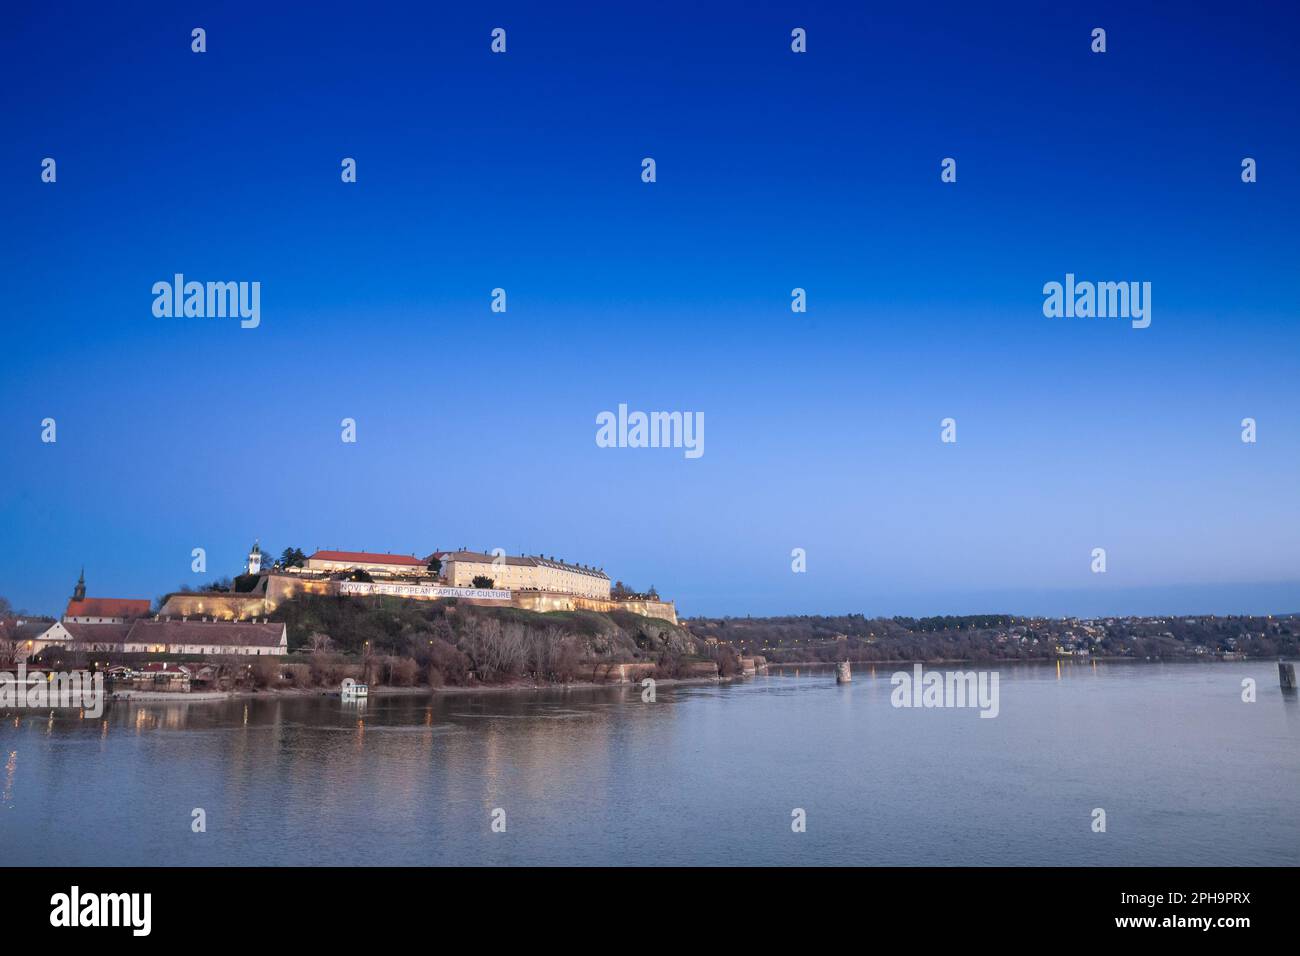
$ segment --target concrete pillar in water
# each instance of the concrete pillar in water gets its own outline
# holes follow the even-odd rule
[[[1296,679],[1295,664],[1290,662],[1278,661],[1280,685],[1283,690],[1294,690],[1297,688]]]
[[[849,662],[837,662],[836,667],[836,682],[840,684],[852,682],[852,676]]]

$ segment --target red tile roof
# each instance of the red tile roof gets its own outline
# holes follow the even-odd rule
[[[62,625],[76,641],[91,643],[116,644],[124,642],[132,625],[124,623],[87,624],[72,622],[66,622]]]
[[[172,644],[209,645],[214,647],[237,646],[279,647],[281,639],[286,635],[286,625],[278,623],[182,621],[170,619],[159,621],[141,619],[129,624],[88,624],[64,623],[63,626],[77,642],[117,644]],[[42,624],[47,629],[52,625]]]
[[[190,645],[278,647],[282,638],[286,635],[286,625],[282,623],[220,622],[176,621],[171,619],[160,621],[136,621],[125,640],[129,644],[177,644]]]
[[[146,599],[88,598],[79,601],[70,599],[65,612],[66,617],[101,617],[132,618],[148,616],[150,612],[150,602]]]
[[[183,674],[187,675],[191,672],[182,665],[177,665],[166,662],[150,662],[145,664],[139,669],[143,672],[162,674]]]
[[[341,562],[351,562],[357,564],[379,564],[398,565],[414,567],[425,567],[428,562],[413,556],[359,552],[322,550],[309,556],[309,560],[314,559]]]

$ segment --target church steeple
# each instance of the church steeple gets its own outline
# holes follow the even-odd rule
[[[73,600],[78,601],[84,600],[86,591],[84,577],[84,566],[83,566],[77,583],[74,589]]]

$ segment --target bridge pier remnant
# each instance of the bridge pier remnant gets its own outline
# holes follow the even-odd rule
[[[1295,663],[1280,661],[1278,663],[1280,685],[1283,690],[1297,690]]]

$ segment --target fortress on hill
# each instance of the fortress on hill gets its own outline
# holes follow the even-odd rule
[[[301,594],[401,597],[405,599],[439,601],[453,598],[471,604],[512,606],[540,612],[582,610],[606,612],[622,610],[678,623],[674,602],[661,600],[657,594],[642,595],[612,592],[610,581],[604,570],[540,555],[509,556],[498,550],[492,554],[466,550],[436,551],[426,557],[357,551],[319,550],[297,564],[264,566],[262,553],[256,542],[249,554],[245,573],[235,580],[232,591],[174,592],[167,595],[158,617],[242,622],[266,617],[281,603]]]

